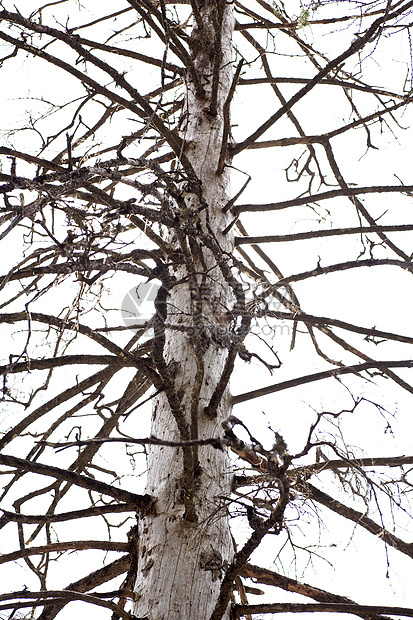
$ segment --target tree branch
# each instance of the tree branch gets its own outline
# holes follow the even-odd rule
[[[273,604],[269,603],[267,604],[245,605],[236,604],[233,608],[236,619],[247,614],[287,613],[341,613],[352,614],[365,617],[369,617],[380,616],[384,614],[395,616],[402,616],[413,617],[413,608],[361,605],[346,603],[321,603],[315,604],[309,603],[305,604],[291,603],[277,603]]]
[[[285,381],[237,395],[233,397],[233,403],[234,405],[242,402],[287,389],[308,383],[347,374],[357,374],[363,371],[371,369],[404,368],[413,368],[413,360],[396,360],[394,361],[378,361],[366,362],[356,365],[337,368],[308,375]]]
[[[413,230],[413,225],[407,224],[402,225],[394,225],[362,226],[350,228],[333,229],[312,231],[292,234],[239,237],[235,238],[235,245],[267,243],[273,243],[294,241],[326,237],[339,236],[354,234],[361,234],[387,232],[389,231],[398,232],[409,231]]]
[[[66,470],[60,468],[22,459],[11,455],[0,454],[0,464],[15,468],[24,471],[52,477],[58,480],[64,480],[74,485],[104,494],[124,502],[135,505],[136,510],[146,510],[152,505],[153,499],[148,495],[139,495],[82,475]]]

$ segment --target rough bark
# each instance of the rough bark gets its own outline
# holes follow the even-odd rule
[[[224,115],[223,108],[231,86],[232,76],[230,43],[233,27],[232,6],[224,3],[218,5],[209,2],[200,7],[192,37],[192,53],[200,84],[188,83],[187,117],[182,132],[186,155],[201,185],[202,194],[183,191],[185,205],[180,207],[179,216],[184,224],[173,242],[184,257],[184,265],[165,274],[164,285],[169,291],[161,291],[158,298],[154,359],[166,387],[154,404],[151,433],[156,437],[175,440],[213,437],[222,434],[221,421],[230,415],[230,394],[226,387],[215,416],[206,415],[205,410],[221,377],[229,353],[224,335],[229,318],[227,312],[234,303],[234,295],[211,251],[203,245],[203,235],[230,253],[233,248],[233,237],[222,233],[231,218],[221,212],[229,197],[229,181],[227,171],[217,174],[223,137]],[[209,618],[216,603],[225,569],[231,563],[234,553],[224,498],[229,498],[232,478],[230,462],[225,452],[209,447],[188,449],[153,446],[149,453],[146,491],[156,498],[155,510],[141,516],[139,528],[139,552],[135,615],[153,620],[164,618],[185,620]],[[197,240],[187,244],[185,236],[186,217],[189,226],[197,226],[201,233]],[[176,328],[162,330],[165,324]],[[219,75],[217,71],[217,56],[219,60]]]

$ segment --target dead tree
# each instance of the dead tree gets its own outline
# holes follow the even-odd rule
[[[325,545],[337,545],[337,566],[349,541],[359,530],[384,545],[383,565],[413,556],[413,543],[404,538],[413,458],[391,427],[402,424],[412,393],[409,317],[403,297],[411,282],[411,178],[403,170],[404,127],[412,101],[409,31],[413,13],[413,1],[283,3],[195,0],[123,0],[114,9],[102,3],[56,1],[35,7],[3,0],[0,12],[5,112],[2,116],[0,241],[3,249],[0,320],[3,334],[3,414],[0,443],[3,482],[1,526],[6,548],[0,561],[6,568],[0,611],[52,620],[73,601],[95,604],[94,617],[199,620],[217,620],[283,612],[339,612],[370,618],[413,614],[410,608],[385,605],[379,595],[372,606],[352,595],[350,583],[327,587],[316,571],[302,580],[303,566],[333,558]],[[250,561],[264,540],[269,542],[266,568]],[[278,601],[280,589],[311,598],[312,603]],[[384,453],[376,450],[377,437],[389,434]],[[326,522],[349,536],[331,538]],[[77,551],[82,563],[71,561],[66,551]],[[368,564],[369,553],[359,549],[359,556]],[[382,292],[380,305],[373,291]]]

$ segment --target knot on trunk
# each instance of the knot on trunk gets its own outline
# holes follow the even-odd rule
[[[217,551],[213,549],[210,551],[203,551],[200,555],[200,568],[206,571],[211,571],[212,575],[212,581],[216,581],[217,579],[221,579],[222,575],[222,571],[228,567],[228,562],[223,562],[221,554]]]

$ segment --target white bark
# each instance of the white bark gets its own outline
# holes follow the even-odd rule
[[[229,497],[232,477],[230,462],[225,452],[209,447],[200,447],[198,451],[199,467],[194,480],[195,487],[194,498],[196,521],[190,522],[184,518],[182,448],[154,447],[150,450],[146,492],[156,497],[155,512],[140,519],[138,574],[135,591],[138,599],[134,611],[137,616],[151,620],[208,620],[215,606],[225,568],[231,563],[234,552],[226,507],[222,498]],[[231,44],[233,21],[231,4],[225,3],[222,30],[222,53],[216,117],[208,114],[212,79],[211,50],[203,45],[195,55],[195,65],[206,92],[205,98],[197,96],[193,83],[188,83],[187,122],[183,135],[186,144],[185,153],[202,183],[203,197],[208,205],[209,224],[221,246],[231,253],[233,247],[231,235],[223,236],[221,232],[228,224],[229,217],[222,214],[222,208],[229,199],[229,181],[227,172],[216,175],[222,141],[223,123],[222,108],[232,81]],[[202,370],[195,354],[196,332],[170,330],[166,331],[164,355],[166,363],[176,362],[175,389],[179,396],[186,423],[190,426],[193,401],[197,402],[198,438],[222,436],[221,421],[230,415],[230,395],[227,389],[215,418],[206,417],[204,411],[221,375],[228,351],[211,337],[207,343],[203,340],[203,366]],[[225,310],[233,305],[234,297],[211,253],[203,248],[204,265],[194,259],[197,274],[208,272],[203,282],[201,274],[196,277],[203,290],[202,315],[206,323],[213,326],[225,321]],[[193,327],[190,314],[193,309],[189,284],[185,282],[172,290],[168,300],[168,323],[187,328]],[[165,394],[161,394],[153,407],[152,434],[160,438],[180,440],[178,428]],[[215,32],[212,19],[215,2],[201,9],[206,30],[204,34],[212,43]],[[179,277],[187,275],[186,267],[173,274]],[[194,389],[203,372],[199,395]],[[200,223],[206,229],[205,212]],[[196,197],[187,196],[188,205]]]

